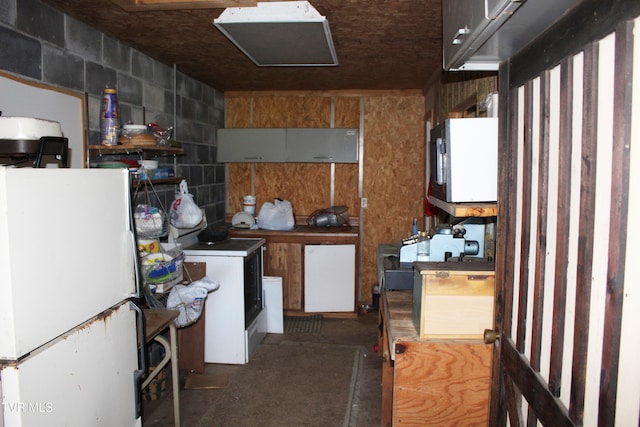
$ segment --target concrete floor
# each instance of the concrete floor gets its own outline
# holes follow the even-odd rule
[[[317,418],[305,420],[303,415],[298,415],[294,424],[304,426],[317,425],[328,426],[332,425],[351,426],[379,426],[381,411],[381,392],[382,362],[379,354],[374,350],[378,337],[378,312],[373,311],[355,318],[324,318],[321,333],[303,333],[269,334],[259,346],[284,345],[317,345],[318,351],[330,348],[343,348],[352,347],[356,349],[357,381],[352,380],[350,397],[351,405],[347,408],[349,398],[337,405],[344,404],[346,415],[339,415],[340,422],[334,421],[321,422]],[[282,409],[265,400],[264,405],[260,405],[260,396],[267,396],[274,393],[273,387],[278,387],[278,381],[265,387],[262,380],[264,390],[255,390],[256,386],[260,381],[251,381],[257,363],[243,365],[229,365],[207,364],[205,373],[229,379],[227,387],[231,387],[237,377],[248,378],[245,385],[234,391],[234,399],[241,401],[252,401],[257,408],[253,413],[244,409],[242,405],[231,405],[224,403],[225,419],[242,419],[242,426],[271,425],[275,426],[294,425],[291,420],[284,415]],[[227,421],[219,421],[206,416],[206,409],[220,404],[221,399],[229,399],[229,396],[223,397],[225,389],[203,390],[192,390],[182,388],[180,398],[181,418],[182,426],[188,427],[202,425],[232,425]],[[143,425],[148,426],[174,426],[172,395],[169,390],[157,401],[143,401]],[[328,406],[327,391],[316,388],[317,393],[304,393],[309,414]],[[295,375],[305,377],[304,368]],[[294,378],[296,382],[304,383],[305,378]],[[228,413],[233,411],[240,412],[244,411],[249,413],[240,414]],[[255,375],[264,375],[264,372],[255,372]],[[327,366],[327,371],[331,372],[331,366]],[[331,402],[335,410],[336,402]],[[260,353],[260,346],[255,354]],[[180,382],[184,384],[184,376]]]

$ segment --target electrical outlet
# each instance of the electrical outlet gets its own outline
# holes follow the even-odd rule
[[[367,208],[368,204],[368,201],[366,197],[362,198],[361,199],[361,207],[363,208]]]

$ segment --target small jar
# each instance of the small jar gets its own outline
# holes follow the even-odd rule
[[[419,239],[417,245],[417,261],[429,261],[430,249],[430,236],[423,230],[420,234]]]

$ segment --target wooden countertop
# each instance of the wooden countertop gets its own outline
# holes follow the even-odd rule
[[[320,234],[323,235],[346,236],[357,236],[359,232],[359,228],[350,226],[336,227],[312,227],[305,225],[298,225],[292,230],[271,230],[259,229],[251,230],[231,227],[228,232],[240,235],[240,234],[244,237],[279,235],[295,235],[299,236],[316,235]]]
[[[482,272],[495,273],[495,262],[490,262],[482,260],[483,261],[467,261],[459,262],[455,261],[439,262],[416,262],[412,265],[422,274],[429,274],[435,272],[446,272],[464,274]],[[467,258],[465,259],[469,260],[472,258]]]
[[[265,238],[267,242],[288,242],[295,243],[324,244],[357,243],[359,232],[359,228],[354,226],[334,227],[318,228],[305,225],[297,225],[293,230],[285,231],[257,229],[256,230],[229,228],[229,237],[236,237],[245,238],[254,237]]]

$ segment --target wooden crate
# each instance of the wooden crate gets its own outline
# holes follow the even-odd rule
[[[484,330],[493,328],[493,315],[495,272],[494,263],[484,262],[427,262],[415,264],[412,317],[413,323],[421,338],[457,339],[482,339]]]

